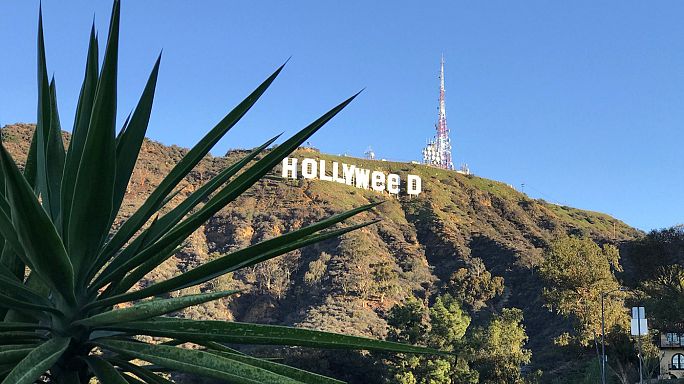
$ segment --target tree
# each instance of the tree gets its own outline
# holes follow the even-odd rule
[[[411,297],[404,305],[397,305],[391,309],[388,320],[390,326],[389,339],[393,340],[427,345],[447,351],[456,352],[454,356],[448,357],[425,358],[418,356],[398,356],[387,361],[389,368],[387,381],[391,383],[418,384],[446,384],[477,383],[478,373],[471,370],[463,352],[457,353],[464,349],[465,343],[464,337],[471,320],[469,316],[462,310],[459,302],[450,295],[446,294],[436,298],[434,304],[427,309],[420,300]]]
[[[412,296],[403,304],[398,304],[392,307],[388,316],[387,323],[390,328],[388,338],[394,341],[416,344],[424,344],[426,341],[426,336],[429,330],[429,313],[427,309],[421,301]]]
[[[558,343],[574,342],[585,347],[593,342],[595,335],[601,333],[601,294],[611,292],[605,298],[605,310],[606,330],[617,324],[624,325],[627,319],[623,304],[625,294],[618,290],[620,286],[610,268],[621,271],[617,247],[608,244],[601,247],[588,237],[563,237],[552,242],[545,255],[545,259],[540,268],[540,272],[547,284],[543,292],[548,307],[575,322],[574,335],[562,335],[557,339]]]
[[[628,248],[627,257],[631,267],[626,274],[630,281],[635,283],[639,281],[650,280],[656,276],[660,267],[665,267],[671,265],[684,264],[684,225],[679,225],[674,227],[651,231],[645,236],[630,243]]]
[[[531,359],[531,352],[523,347],[528,339],[523,324],[523,315],[521,310],[516,308],[505,308],[500,315],[495,315],[485,328],[477,330],[474,334],[472,343],[475,350],[475,358],[472,365],[480,374],[481,383],[522,383],[520,369],[522,365],[530,363]]]
[[[650,313],[649,317],[654,319],[653,328],[665,331],[673,331],[684,332],[684,266],[676,264],[658,268],[655,273],[655,277],[642,283],[641,288],[646,296],[646,300],[645,305]]]
[[[307,285],[312,286],[318,285],[324,276],[327,270],[327,263],[331,260],[331,255],[325,252],[322,252],[319,259],[312,261],[308,264],[308,269],[304,275],[304,281]]]
[[[448,289],[451,294],[466,304],[474,311],[478,311],[487,305],[487,302],[503,293],[504,287],[504,281],[502,277],[494,276],[489,272],[481,259],[474,258],[467,261],[467,268],[461,268],[454,272],[450,278],[448,284]]]
[[[471,321],[470,317],[462,310],[459,302],[449,294],[437,297],[434,304],[429,308],[430,320],[429,345],[435,348],[447,351],[452,351],[457,350],[462,346],[464,337],[467,329]]]
[[[608,340],[609,348],[607,352],[608,361],[607,364],[608,375],[614,376],[621,384],[629,384],[638,382],[639,378],[639,365],[637,340],[632,337],[628,330],[617,329],[608,335]],[[656,376],[660,365],[660,351],[653,341],[651,337],[642,337],[641,344],[641,351],[643,355],[643,374],[646,379]]]
[[[400,291],[397,281],[398,279],[398,274],[390,263],[386,261],[375,263],[369,265],[373,272],[373,281],[375,290],[379,297],[381,303],[384,303],[386,295],[394,295]]]

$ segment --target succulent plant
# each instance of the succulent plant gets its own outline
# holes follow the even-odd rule
[[[301,247],[341,235],[372,223],[342,226],[342,222],[359,213],[372,209],[374,204],[363,206],[280,236],[229,253],[169,279],[135,290],[136,282],[174,254],[183,241],[213,215],[243,193],[355,98],[346,100],[273,149],[267,149],[278,139],[273,137],[191,193],[175,208],[161,211],[180,183],[226,132],[253,106],[282,70],[281,66],[230,112],[185,155],[134,213],[120,225],[114,225],[146,133],[152,107],[160,60],[156,62],[136,108],[116,135],[117,73],[120,1],[114,1],[104,59],[100,68],[95,27],[91,30],[86,66],[68,150],[64,148],[53,80],[48,82],[41,13],[38,21],[38,111],[37,124],[23,172],[4,147],[0,145],[0,321],[0,378],[2,383],[23,384],[39,381],[57,383],[89,383],[95,376],[101,383],[170,383],[160,372],[179,371],[236,383],[335,383],[340,381],[239,352],[227,345],[255,344],[391,351],[407,353],[437,353],[425,348],[364,338],[289,327],[220,321],[201,321],[164,316],[184,308],[233,295],[237,291],[221,291],[167,298],[169,293],[201,284],[217,277],[278,256]]]

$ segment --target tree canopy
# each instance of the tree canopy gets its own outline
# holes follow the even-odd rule
[[[623,304],[625,294],[619,290],[620,286],[612,270],[621,271],[618,249],[611,244],[600,246],[588,237],[562,237],[552,242],[545,255],[545,259],[540,268],[540,273],[547,283],[544,293],[548,308],[572,320],[574,324],[574,334],[562,334],[556,341],[561,344],[572,342],[585,346],[592,342],[601,331],[601,297],[604,295],[606,330],[617,324],[625,324],[627,319]]]

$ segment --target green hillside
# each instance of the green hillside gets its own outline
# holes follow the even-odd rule
[[[209,319],[229,319],[300,326],[378,337],[387,336],[386,314],[390,308],[412,296],[429,301],[434,294],[447,291],[459,296],[477,324],[486,321],[493,312],[505,307],[521,308],[533,356],[532,366],[554,371],[548,358],[558,352],[550,340],[569,328],[568,323],[545,308],[541,293],[543,285],[536,269],[543,259],[543,250],[551,240],[563,234],[587,235],[597,241],[618,243],[639,237],[641,232],[605,214],[556,205],[529,197],[500,182],[421,165],[326,155],[311,149],[301,149],[292,156],[315,158],[352,164],[363,168],[401,174],[403,181],[408,173],[422,176],[423,192],[417,198],[402,194],[398,197],[332,182],[303,179],[283,179],[277,170],[211,219],[188,240],[181,251],[148,276],[143,284],[176,274],[231,250],[296,229],[335,213],[370,202],[384,200],[376,211],[358,219],[381,218],[378,224],[213,281],[200,288],[239,288],[245,290],[239,296],[187,310],[180,315]],[[187,150],[146,140],[127,193],[123,209],[126,214],[131,214]],[[325,372],[353,382],[375,383],[372,359],[366,355],[289,350],[285,355],[288,362]],[[234,150],[221,157],[207,157],[187,179],[178,196],[169,202],[168,209],[210,177],[237,159],[244,151]],[[19,124],[2,128],[2,138],[15,158],[24,159],[33,125]],[[475,279],[494,285],[503,279],[503,290],[492,297],[475,289],[462,289]],[[362,372],[347,368],[365,364],[370,368]]]

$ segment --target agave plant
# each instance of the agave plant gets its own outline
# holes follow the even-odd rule
[[[91,31],[85,71],[68,150],[63,146],[54,79],[48,82],[41,13],[38,21],[38,122],[23,173],[5,148],[0,145],[0,248],[0,379],[9,384],[43,382],[85,384],[95,377],[102,383],[170,383],[159,373],[179,371],[236,383],[335,383],[339,381],[243,353],[226,345],[256,344],[391,351],[409,353],[435,353],[424,348],[364,338],[288,327],[217,321],[199,321],[164,316],[181,309],[236,294],[233,290],[167,298],[169,293],[201,284],[222,275],[264,261],[304,246],[341,235],[372,223],[344,226],[340,223],[359,213],[374,208],[372,203],[226,255],[171,278],[134,291],[137,282],[172,255],[185,239],[220,209],[233,201],[353,100],[352,96],[272,150],[266,150],[277,138],[270,139],[187,196],[175,208],[160,211],[174,194],[179,183],[239,119],[253,106],[282,70],[281,66],[203,137],[171,171],[138,209],[120,225],[114,224],[142,144],[150,117],[160,60],[156,61],[136,108],[116,135],[117,70],[120,3],[114,0],[104,61],[98,64],[98,43],[94,25]]]

